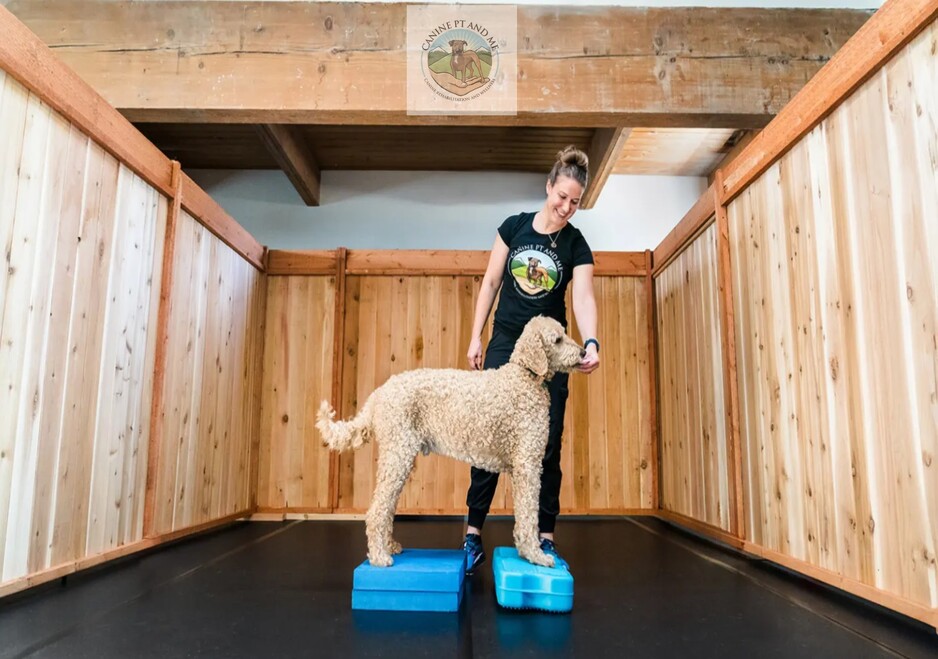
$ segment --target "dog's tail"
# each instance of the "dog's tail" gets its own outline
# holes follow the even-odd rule
[[[356,417],[347,421],[334,421],[335,412],[327,400],[323,400],[317,415],[316,426],[319,430],[324,443],[332,450],[341,451],[358,448],[372,440],[374,435],[372,421],[374,402],[374,396],[370,396]]]

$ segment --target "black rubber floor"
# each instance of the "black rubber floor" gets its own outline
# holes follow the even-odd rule
[[[481,657],[521,656],[622,657],[930,657],[938,657],[938,637],[932,629],[687,534],[652,518],[560,519],[557,541],[575,576],[575,605],[570,615],[501,611],[495,601],[489,562],[471,580],[471,588],[460,614],[354,613],[350,607],[352,570],[365,556],[364,530],[361,522],[246,523],[91,571],[0,602],[0,657]],[[453,518],[399,519],[397,536],[406,547],[458,547],[464,522]],[[486,524],[485,549],[511,544],[511,519],[492,519]]]

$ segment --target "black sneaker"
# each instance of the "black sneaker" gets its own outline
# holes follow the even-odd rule
[[[554,557],[554,567],[569,570],[569,567],[566,561],[560,556],[555,544],[553,541],[547,538],[540,538],[540,547],[542,551],[549,555]]]
[[[463,549],[466,554],[466,574],[472,574],[476,568],[486,560],[486,555],[482,543],[481,536],[477,534],[467,534],[464,542]]]

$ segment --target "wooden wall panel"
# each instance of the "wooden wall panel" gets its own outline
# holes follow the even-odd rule
[[[260,409],[256,402],[264,327],[265,277],[185,212],[180,215],[174,252],[174,276],[170,304],[166,369],[162,403],[163,427],[156,487],[155,532],[162,534],[194,526],[248,509],[254,499],[251,463]]]
[[[0,245],[6,261],[0,271],[0,538],[0,589],[33,574],[141,540],[158,295],[167,200],[55,112],[0,71]]]
[[[570,397],[567,406],[561,462],[564,475],[561,492],[561,507],[564,512],[589,513],[637,511],[653,508],[653,454],[651,428],[651,360],[648,336],[648,300],[644,277],[595,277],[594,283],[599,319],[597,331],[602,344],[600,368],[588,376],[574,373],[570,377]],[[572,314],[572,303],[568,294],[568,327],[575,340],[582,341]]]
[[[731,525],[730,490],[722,365],[722,353],[719,320],[720,309],[717,274],[716,226],[712,224],[656,276],[656,289],[660,438],[660,505],[664,509],[727,531]]]
[[[326,511],[330,509],[329,452],[321,443],[318,432],[313,424],[321,400],[330,398],[333,368],[335,277],[319,276],[279,276],[268,278],[267,310],[257,503],[260,509],[311,510]]]
[[[601,369],[589,377],[572,375],[562,460],[565,476],[561,496],[563,512],[600,513],[652,508],[653,502],[647,302],[644,277],[597,277],[595,283],[603,348]],[[313,512],[328,510],[328,456],[311,424],[320,400],[330,395],[332,334],[328,312],[335,300],[330,276],[270,277],[261,468],[259,480],[259,503],[262,511]],[[419,367],[463,368],[480,276],[365,276],[351,275],[347,277],[342,408],[344,418],[354,414],[362,400],[395,373]],[[470,473],[467,465],[436,456],[421,457],[401,499],[400,512],[463,514]],[[375,474],[375,447],[369,446],[341,455],[338,464],[338,512],[364,512],[370,503]],[[502,480],[493,503],[493,513],[511,512],[509,479]]]
[[[419,367],[448,368],[465,368],[473,313],[480,277],[464,276],[422,277],[397,276],[348,276],[347,281],[344,390],[342,403],[345,416],[350,416],[374,389],[396,373]],[[399,508],[400,512],[453,513],[463,505],[469,481],[469,466],[450,459],[433,455],[418,457],[415,469],[402,495]],[[360,512],[367,510],[373,492],[377,455],[375,446],[367,445],[353,453],[341,453],[338,472],[339,484],[338,510]],[[505,491],[500,487],[498,505],[504,506]]]
[[[933,23],[728,206],[734,264],[738,378],[744,488],[749,542],[768,551],[801,561],[856,584],[875,587],[901,606],[935,607],[938,602],[935,543],[938,538],[938,339],[938,116],[938,68],[934,55],[938,32]]]

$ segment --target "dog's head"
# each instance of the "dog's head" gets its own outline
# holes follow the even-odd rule
[[[452,40],[448,42],[451,47],[454,54],[463,52],[465,45],[467,45],[467,42],[463,40]]]
[[[539,377],[550,380],[556,372],[569,372],[578,367],[586,351],[566,335],[561,324],[554,319],[543,316],[537,316],[528,322],[516,344],[509,362],[525,367]]]
[[[540,264],[540,259],[539,259],[535,257],[529,257],[529,266],[535,267]]]

